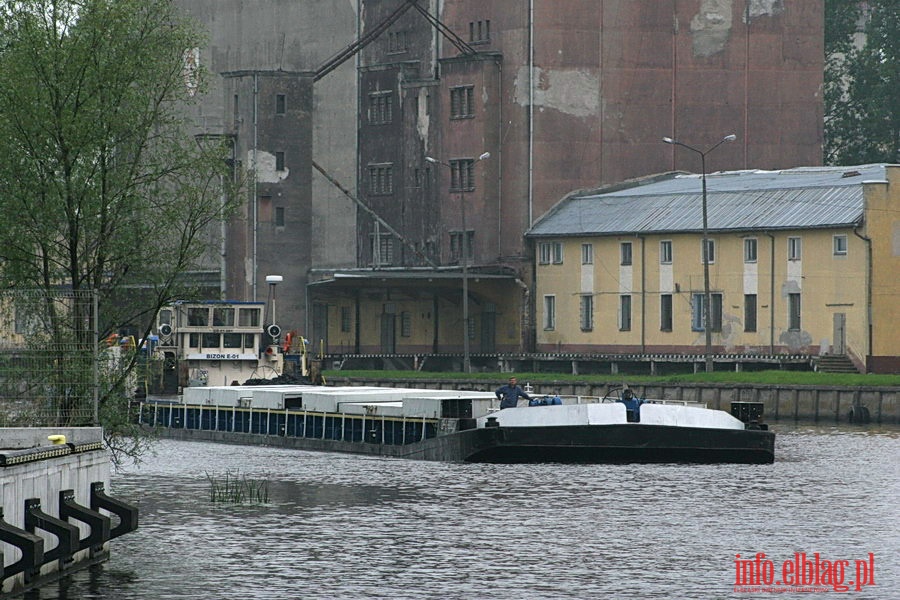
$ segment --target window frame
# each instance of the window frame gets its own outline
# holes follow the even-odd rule
[[[802,326],[802,299],[800,293],[788,293],[787,303],[788,323],[788,331],[800,331]]]
[[[691,314],[691,330],[696,332],[705,331],[704,316],[703,306],[705,302],[705,293],[701,291],[692,293]],[[710,312],[711,325],[710,332],[722,332],[722,327],[724,298],[722,292],[710,292],[711,303]]]
[[[701,247],[700,264],[715,264],[716,260],[716,241],[712,238],[707,237],[706,240],[702,238],[700,240]]]
[[[758,328],[758,299],[757,294],[744,294],[744,332],[757,332]]]
[[[618,328],[620,332],[631,331],[632,325],[632,298],[631,294],[621,294],[619,297],[618,324]]]
[[[802,238],[798,236],[789,236],[787,239],[787,257],[789,261],[798,261],[802,259]]]
[[[594,264],[593,251],[593,243],[582,243],[582,265],[590,265]]]
[[[754,238],[744,238],[744,264],[757,263],[758,261],[758,238],[752,237]]]
[[[450,120],[470,119],[475,117],[475,102],[474,85],[459,85],[450,88]]]
[[[673,264],[673,245],[671,240],[661,240],[659,244],[659,264]]]
[[[673,331],[673,319],[674,321],[673,309],[674,305],[673,300],[673,294],[667,293],[665,294],[660,294],[660,331],[667,332]]]
[[[848,242],[849,237],[845,234],[835,234],[833,237],[833,256],[847,256],[849,251]]]
[[[592,331],[593,329],[594,306],[592,294],[582,294],[579,301],[580,311],[579,310],[580,324],[580,329],[584,332]]]
[[[544,302],[543,303],[543,326],[544,331],[554,331],[556,323],[556,294],[543,295]]]
[[[633,251],[632,242],[620,242],[620,266],[631,266],[633,263]]]

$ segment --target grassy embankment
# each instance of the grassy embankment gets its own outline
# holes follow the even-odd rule
[[[597,374],[575,375],[560,373],[534,373],[520,372],[514,373],[520,383],[557,382],[611,383],[647,384],[652,383],[678,383],[752,384],[773,385],[807,385],[825,387],[838,386],[895,387],[900,386],[900,375],[872,375],[770,370],[751,372],[722,372],[652,376],[620,374]],[[330,382],[344,378],[358,378],[383,380],[400,379],[404,380],[417,379],[457,379],[469,381],[483,381],[491,383],[503,382],[513,373],[473,373],[369,370],[339,371],[324,371],[325,379]]]

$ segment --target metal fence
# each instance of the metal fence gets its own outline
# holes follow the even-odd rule
[[[56,290],[49,292],[42,290],[0,291],[0,424],[7,426],[76,426],[98,424],[98,397],[101,381],[101,371],[112,372],[118,365],[118,352],[101,351],[97,325],[98,304],[96,294],[90,291]]]

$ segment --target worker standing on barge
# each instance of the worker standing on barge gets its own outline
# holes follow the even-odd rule
[[[514,377],[510,377],[508,384],[497,389],[495,393],[500,402],[500,409],[516,407],[520,397],[530,401],[530,396],[517,385],[517,379]]]

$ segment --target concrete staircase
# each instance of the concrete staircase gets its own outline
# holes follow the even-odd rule
[[[816,363],[816,370],[820,372],[835,373],[848,373],[859,374],[859,371],[847,355],[826,354],[819,357]]]

